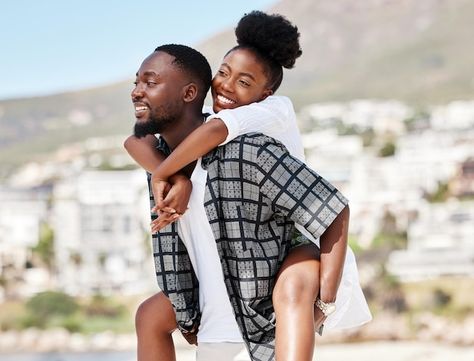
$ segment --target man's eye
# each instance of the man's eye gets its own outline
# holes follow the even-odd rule
[[[150,81],[148,81],[147,84],[148,86],[152,86],[156,85],[156,82]]]
[[[225,71],[221,70],[220,69],[217,73],[219,74],[217,75],[224,76],[226,75]]]
[[[250,85],[251,84],[246,81],[242,80],[239,81],[239,82],[242,86],[249,87]]]

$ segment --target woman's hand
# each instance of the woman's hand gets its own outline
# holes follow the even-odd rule
[[[320,336],[322,333],[321,326],[322,326],[326,319],[327,318],[322,312],[315,304],[314,306],[314,326],[315,332],[319,332],[318,333],[321,331]]]

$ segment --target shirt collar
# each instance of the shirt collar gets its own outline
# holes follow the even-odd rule
[[[170,148],[166,142],[163,137],[160,136],[158,139],[158,143],[156,147],[156,149],[157,149],[167,156],[171,153],[171,149]]]

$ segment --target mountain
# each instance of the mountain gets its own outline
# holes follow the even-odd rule
[[[21,163],[32,158],[32,156],[49,152],[55,149],[60,145],[83,140],[89,137],[116,134],[130,134],[134,120],[130,94],[132,87],[132,80],[112,85],[91,89],[48,96],[0,101],[0,164]]]
[[[303,52],[294,69],[287,71],[280,92],[291,96],[297,106],[319,101],[344,100],[359,98],[396,98],[415,105],[442,103],[455,99],[473,98],[474,94],[474,55],[471,38],[474,33],[474,2],[469,0],[366,0],[362,1],[340,0],[284,0],[276,4],[270,11],[283,14],[299,27]],[[224,32],[201,46],[213,63],[218,63],[220,57],[234,40],[232,32]]]
[[[294,69],[286,71],[284,81],[279,93],[289,95],[293,100],[297,108],[309,103],[333,100],[347,100],[357,98],[396,98],[416,106],[444,103],[451,100],[474,98],[474,55],[471,38],[474,33],[474,0],[366,0],[362,1],[340,0],[282,0],[269,10],[286,16],[299,27],[303,52]],[[130,100],[131,80],[103,87],[43,97],[0,101],[0,162],[4,164],[23,161],[56,148],[61,144],[81,140],[91,136],[130,133],[134,121]],[[214,69],[220,62],[223,54],[235,43],[233,28],[218,34],[197,46],[208,58]]]

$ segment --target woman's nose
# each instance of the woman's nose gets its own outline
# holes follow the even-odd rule
[[[231,79],[227,79],[223,81],[221,85],[223,89],[224,90],[230,92],[234,91],[233,90],[233,84]]]

